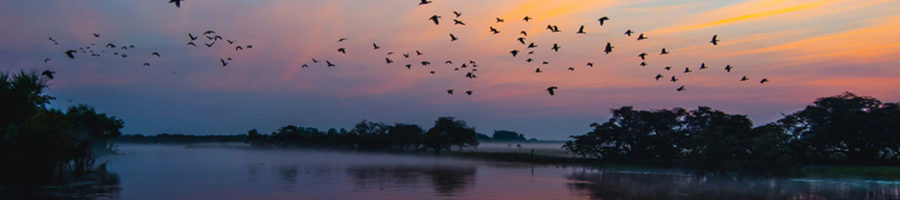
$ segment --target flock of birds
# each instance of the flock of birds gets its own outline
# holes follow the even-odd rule
[[[89,45],[66,51],[65,55],[73,60],[78,53],[99,57],[103,53],[107,53],[124,58],[128,57],[127,51],[134,49],[134,45],[117,45],[110,42],[102,48],[96,48],[95,42]],[[190,41],[186,44],[198,48],[198,42],[209,48],[225,42],[237,51],[252,49],[253,45],[234,45],[237,41],[224,38],[210,30],[198,35],[188,33]],[[534,48],[539,46],[533,42],[525,42],[529,34],[523,29],[515,41],[524,46],[525,50],[514,49],[509,52],[515,58],[526,51],[528,56],[535,54]],[[476,74],[478,66],[475,61],[470,60],[466,63],[462,63],[460,67],[456,67],[453,71],[466,71],[465,77],[469,79],[477,78]],[[453,10],[454,20],[452,25],[467,25],[460,18],[463,14]],[[385,60],[386,64],[393,64],[398,58],[390,57],[396,53],[389,51]],[[550,24],[545,28],[552,33],[562,33],[557,25]],[[439,26],[442,16],[435,14],[427,19]],[[615,47],[608,41],[604,49],[605,54],[611,54]],[[646,66],[647,53],[642,53],[636,56],[641,59],[640,66]],[[300,68],[307,68],[322,61],[311,58],[312,63],[304,63]],[[220,59],[221,66],[224,67],[234,60],[230,57]],[[599,26],[603,26],[611,18],[605,16],[598,18]],[[710,43],[714,46],[718,45],[720,41],[717,35],[713,35]],[[336,67],[337,65],[329,60],[323,60],[325,67]],[[555,42],[550,49],[558,53],[562,47]],[[551,96],[555,94],[556,86],[549,86],[546,90]],[[640,33],[635,40],[639,41],[649,39],[644,33]],[[337,53],[347,54],[348,49],[344,47],[337,47]],[[47,70],[41,74],[52,79],[54,72]],[[581,25],[576,34],[586,34],[585,25]],[[450,42],[454,42],[461,39],[449,32]],[[176,7],[180,7],[183,0],[170,0],[169,3],[174,3]],[[489,26],[489,31],[494,34],[502,32],[493,26]],[[726,64],[724,71],[729,74],[735,67]],[[629,29],[623,35],[630,37],[637,33]],[[675,75],[671,75],[668,81],[675,82],[680,80]],[[376,43],[372,43],[373,50],[379,50],[383,48]],[[663,47],[660,52],[661,56],[671,53]],[[523,21],[527,23],[534,18],[524,15]],[[412,53],[402,53],[403,59],[409,59]],[[665,76],[661,73],[654,77],[657,82]],[[419,6],[430,4],[429,0],[421,0]],[[698,70],[703,70],[708,68],[705,63],[701,63]],[[340,44],[350,38],[339,38],[336,43]],[[693,72],[690,67],[686,67],[682,73],[689,73]],[[418,63],[424,66],[430,65],[430,61],[422,61]],[[743,82],[751,79],[744,75],[739,81]],[[685,85],[675,88],[679,92],[685,90]],[[505,23],[505,20],[498,17],[495,23]],[[414,50],[416,56],[424,55],[420,50]],[[769,81],[766,77],[758,81],[763,84]],[[153,52],[149,55],[160,57],[159,52]],[[413,64],[405,64],[406,69],[412,69]],[[450,95],[454,94],[454,88],[446,91]],[[205,42],[198,41],[201,36],[207,38]],[[474,94],[471,89],[464,92],[468,95]],[[673,67],[667,66],[663,70],[672,71]],[[588,62],[585,66],[594,67],[594,63]],[[539,66],[534,73],[543,73]],[[526,62],[530,63],[535,60],[527,57]],[[453,64],[452,60],[446,60],[444,64]],[[49,38],[54,44],[59,45],[55,39]],[[543,61],[541,65],[548,65],[549,61]],[[575,67],[569,67],[568,71],[574,71]],[[150,62],[145,62],[143,66],[149,66]],[[94,34],[94,37],[99,38],[100,34]],[[429,74],[436,74],[436,71],[430,71]],[[43,62],[50,62],[49,57]]]

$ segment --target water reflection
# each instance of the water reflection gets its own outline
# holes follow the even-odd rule
[[[120,185],[120,180],[118,175],[114,173],[100,172],[78,177],[72,177],[68,180],[64,180],[65,184],[54,185],[50,186],[0,186],[0,199],[6,200],[25,199],[102,199],[117,198],[122,189]]]
[[[463,192],[474,184],[477,168],[473,166],[443,166],[435,165],[411,166],[361,166],[351,167],[347,169],[347,173],[354,179],[355,183],[361,186],[369,186],[373,185],[395,187],[401,187],[415,185],[426,181],[432,185],[435,192],[440,196],[453,196]]]
[[[700,177],[668,173],[621,171],[586,170],[572,173],[566,177],[576,182],[568,183],[569,189],[578,196],[587,196],[593,199],[896,199],[900,198],[896,184],[861,181],[816,181],[792,179],[777,179],[714,177]]]

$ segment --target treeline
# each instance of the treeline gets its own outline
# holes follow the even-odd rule
[[[846,92],[840,95],[820,98],[805,109],[786,116],[775,122],[755,127],[745,115],[730,114],[707,107],[690,110],[679,108],[655,110],[636,110],[629,106],[610,110],[613,116],[607,122],[590,124],[593,130],[584,135],[571,136],[571,140],[562,147],[581,156],[606,160],[669,164],[700,172],[780,175],[789,173],[801,166],[815,164],[883,165],[900,163],[900,106],[896,103],[884,103],[872,97],[862,97]]]
[[[244,142],[247,138],[247,134],[231,135],[194,135],[172,134],[162,133],[162,134],[147,136],[141,134],[129,135],[122,135],[115,141],[118,143],[147,144],[191,144],[200,143],[223,142]]]
[[[435,121],[433,126],[427,130],[418,125],[398,123],[391,125],[378,122],[363,121],[354,125],[352,129],[348,131],[343,129],[339,131],[333,128],[326,131],[321,131],[315,128],[305,127],[299,127],[291,125],[283,127],[270,134],[261,134],[255,129],[248,131],[247,138],[245,142],[255,147],[322,148],[356,150],[364,150],[433,151],[436,155],[455,146],[459,148],[468,147],[477,147],[479,143],[476,139],[476,133],[474,128],[467,125],[465,121],[456,119],[452,117],[440,117]]]
[[[122,120],[95,111],[92,107],[85,105],[72,106],[63,111],[46,107],[55,98],[44,93],[53,74],[41,76],[36,72],[27,72],[23,71],[17,74],[0,72],[0,183],[42,182],[70,174],[84,174],[94,171],[95,157],[98,153],[110,152],[111,142],[121,135],[120,130],[124,124]]]

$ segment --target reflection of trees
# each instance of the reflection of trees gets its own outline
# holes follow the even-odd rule
[[[360,185],[382,185],[386,184],[407,185],[414,185],[421,182],[428,181],[433,185],[435,191],[443,196],[452,196],[463,191],[467,187],[473,184],[476,171],[475,166],[363,166],[348,168],[348,174]]]
[[[117,174],[105,172],[97,172],[86,175],[79,176],[65,182],[69,184],[56,186],[8,186],[0,187],[0,199],[114,199],[118,197],[122,189],[120,185],[120,179]]]
[[[870,199],[899,199],[900,195],[893,192],[897,190],[897,185],[878,184],[873,182],[807,182],[782,179],[736,179],[729,177],[722,177],[712,176],[708,177],[684,176],[660,173],[633,173],[602,171],[593,171],[589,172],[576,172],[566,177],[577,182],[567,184],[570,190],[580,196],[588,196],[592,199],[844,199],[860,197],[866,197]]]

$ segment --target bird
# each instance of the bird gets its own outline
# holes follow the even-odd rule
[[[498,30],[491,26],[490,29],[490,30],[493,34],[497,34],[500,32]]]
[[[430,65],[431,63],[427,61],[423,61],[420,63],[424,66]]]
[[[534,54],[534,51],[529,51],[528,55],[529,54]]]
[[[455,37],[452,33],[450,34],[449,34],[451,38],[451,42],[454,41],[455,41],[459,38]]]
[[[670,71],[671,67],[670,66],[666,66],[664,69],[667,71]]]
[[[393,62],[393,61],[388,58],[385,58],[387,64],[389,64]]]
[[[467,95],[472,95],[473,91],[469,90],[465,92]]]
[[[505,22],[504,21],[504,20],[500,18],[496,18],[497,23]]]
[[[435,74],[435,71],[430,71],[430,74]]]
[[[525,36],[527,36],[527,32],[523,30],[524,31],[522,31],[519,33]]]
[[[208,48],[214,45],[216,43],[214,42],[212,43],[208,43],[210,44],[204,43]]]
[[[326,62],[327,66],[325,67],[335,67],[337,66],[331,63],[329,62],[331,61],[326,60]]]
[[[180,9],[180,5],[183,0],[170,0],[169,3],[174,3],[178,9],[179,7]]]
[[[419,51],[417,49],[416,52],[417,56],[423,55],[424,54]]]
[[[217,32],[210,30],[206,31],[202,34],[205,35],[210,34],[214,34]]]
[[[574,71],[575,70],[574,67],[569,67],[568,70],[570,71]]]
[[[686,87],[682,85],[683,86],[681,86],[675,90],[679,91],[678,92],[685,90],[684,87]]]
[[[429,18],[429,19],[433,21],[436,25],[439,25],[439,20],[437,19],[441,18],[441,17],[437,15],[434,15]]]
[[[605,51],[603,51],[607,54],[609,54],[611,51],[612,53],[612,49],[615,47],[611,45],[612,44],[608,42],[605,48]]]
[[[526,58],[526,62],[530,63],[531,62],[534,60],[532,58],[528,58],[527,60]]]
[[[300,67],[303,68],[308,68],[308,65],[306,64],[304,64]]]
[[[715,35],[711,38],[713,39],[709,42],[712,43],[714,46],[718,44],[719,40],[717,39],[717,35]]]
[[[599,21],[601,26],[603,26],[605,21],[609,20],[610,19],[606,16],[602,17],[597,20]]]
[[[535,72],[536,73],[541,73],[542,71],[541,72],[540,68],[537,68]]]
[[[551,86],[546,89],[552,97],[555,94],[554,91],[555,90],[559,88],[555,86]]]
[[[469,71],[466,75],[466,77],[471,79],[473,78],[477,78],[474,73],[470,72]]]
[[[683,73],[688,73],[693,72],[687,67],[686,67]]]
[[[213,37],[214,41],[216,41],[220,39],[225,39],[221,37],[222,36],[216,35]]]
[[[143,66],[150,66],[150,64],[148,63],[144,63]]]
[[[677,82],[678,80],[675,76],[671,76],[673,77],[669,80],[672,82]]]
[[[447,93],[451,95],[452,95],[454,90],[450,89],[446,91],[448,92]]]
[[[532,19],[531,17],[527,16],[526,16],[522,19],[526,22],[527,22]]]
[[[449,60],[444,63],[446,64],[452,64],[452,62],[453,61]],[[465,63],[464,64],[465,66]]]
[[[705,64],[706,63],[702,63],[699,69],[702,69],[700,70],[705,69],[707,68]]]
[[[106,46],[106,47],[111,48],[116,48],[116,46],[114,44],[110,43],[109,42]]]
[[[45,76],[49,79],[53,79],[53,77],[54,79],[53,74],[56,72],[48,70],[44,70],[41,74],[44,76]]]
[[[373,43],[373,46],[375,50],[380,49],[380,47],[375,43]]]
[[[740,81],[745,81],[750,80],[746,77],[748,76],[743,76]]]
[[[645,60],[645,56],[649,55],[646,53],[642,53],[637,56],[639,57],[643,60]]]
[[[658,74],[655,78],[657,82],[661,77],[662,79],[663,75],[662,74]]]
[[[543,65],[547,65],[550,63],[547,61],[543,61],[542,63]]]
[[[227,56],[226,60],[231,61],[232,61],[232,58],[228,57]]]
[[[405,58],[409,58],[409,54],[402,54]]]
[[[391,55],[395,53],[393,52],[388,52],[387,55]]]
[[[337,51],[342,53],[345,54],[346,54],[345,48],[338,48]]]
[[[193,42],[189,42],[185,45],[191,45],[195,47],[198,46]]]
[[[733,67],[730,65],[726,65],[725,70],[727,71],[725,72],[730,72]]]
[[[591,62],[589,62],[585,65],[587,66],[594,67],[594,64]]]
[[[641,66],[643,67],[647,65],[645,62],[641,62],[640,65]]]
[[[408,64],[405,66],[409,69],[411,69],[412,64],[411,66],[411,64]]]
[[[464,62],[460,68],[467,68],[467,64],[465,63]]]
[[[252,49],[254,47],[251,45],[246,45],[247,50],[248,49]]]
[[[524,45],[525,44],[525,40],[524,42],[525,38],[524,37],[520,37],[516,40],[518,41]]]
[[[45,58],[44,62],[46,63],[50,61],[50,59],[49,58]]]
[[[514,57],[520,52],[517,50],[513,50],[510,52],[513,56]]]
[[[767,78],[763,78],[760,82],[762,84],[766,82],[770,82],[769,81]]]
[[[64,53],[69,57],[69,58],[74,59],[74,57],[73,53],[77,53],[77,51],[75,50],[69,50]]]
[[[199,36],[194,36],[190,33],[189,32],[189,37],[191,40],[192,41],[193,41],[199,38]]]
[[[220,63],[221,62],[223,67],[224,67],[228,64],[224,59],[220,59]]]
[[[157,57],[161,57],[160,56],[158,52],[154,52],[150,54],[152,55],[156,55]]]
[[[535,45],[532,41],[532,44],[531,42],[527,48],[535,48],[539,46]]]
[[[319,61],[313,58],[312,57],[312,60],[314,63],[318,63]]]
[[[553,49],[555,52],[559,52],[558,51],[561,47],[557,45],[559,44],[554,43],[554,46],[550,49]]]
[[[227,40],[226,38],[226,42],[230,43],[228,44],[233,44],[233,43],[238,41],[234,40]]]
[[[547,28],[548,29],[552,32],[561,32],[558,29],[558,27],[553,25],[548,25]]]
[[[461,16],[461,13],[457,11],[453,11],[453,12],[456,16],[457,18]]]
[[[455,24],[453,25],[465,25],[465,23],[456,19],[453,19],[453,20]]]
[[[647,39],[649,38],[645,37],[643,33],[641,34],[640,34],[637,40],[642,40]]]
[[[96,33],[93,33],[93,36],[98,38],[100,35]]]
[[[664,55],[670,53],[665,49],[667,48],[662,48],[661,53],[660,55]]]
[[[581,25],[581,26],[578,31],[578,32],[575,33],[579,34],[587,34],[582,30],[584,29],[584,25]]]
[[[626,35],[630,37],[634,32],[630,29],[626,31],[625,34]]]
[[[419,5],[423,5],[431,3],[431,1],[425,0],[421,0],[421,3],[420,1]]]

